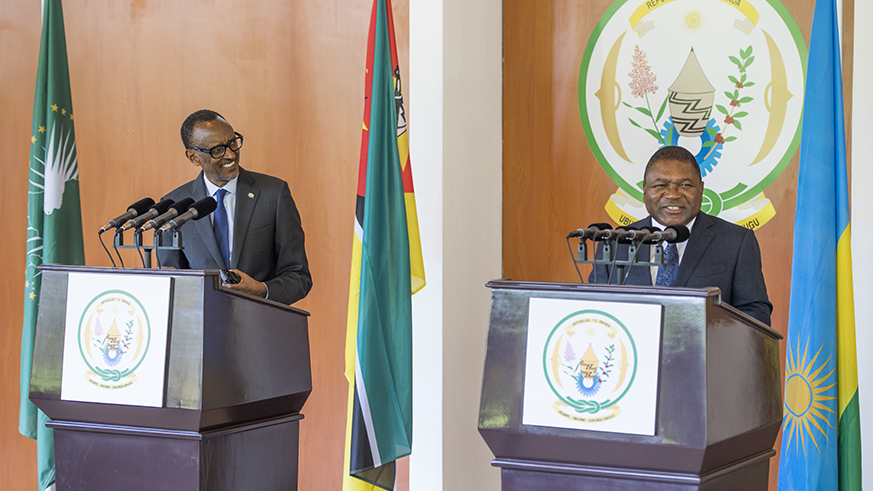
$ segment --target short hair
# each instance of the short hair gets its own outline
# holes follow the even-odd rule
[[[186,118],[181,127],[181,138],[186,149],[192,148],[192,135],[195,124],[202,122],[207,122],[219,119],[226,121],[226,119],[218,113],[214,111],[206,109],[202,109],[193,113]]]
[[[684,148],[679,146],[665,146],[656,151],[650,158],[646,166],[644,173],[644,183],[645,183],[650,170],[657,162],[668,160],[686,163],[693,168],[700,181],[702,181],[702,178],[699,165],[695,157],[691,152]]]

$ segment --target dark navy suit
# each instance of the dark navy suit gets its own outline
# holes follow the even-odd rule
[[[675,286],[696,288],[717,287],[722,291],[722,300],[751,316],[769,325],[772,305],[769,301],[762,270],[760,247],[753,231],[699,211],[679,266]],[[637,285],[653,285],[649,266],[631,267],[626,284]],[[610,269],[605,265],[597,265],[597,278],[599,283],[606,283]],[[638,260],[648,262],[650,247],[644,244],[640,248]],[[626,260],[628,246],[619,244],[615,253],[618,259]],[[651,216],[630,226],[639,228],[652,225]],[[618,283],[617,272],[612,279],[612,283]],[[593,283],[594,271],[588,280]],[[601,257],[599,247],[597,257]]]
[[[280,179],[240,168],[237,186],[231,264],[225,265],[218,248],[209,218],[188,222],[181,227],[184,248],[183,252],[163,251],[159,254],[161,265],[184,269],[238,269],[267,285],[268,299],[289,305],[305,297],[311,288],[312,282],[304,246],[304,235],[299,214],[286,182]],[[164,197],[177,201],[190,196],[196,201],[208,196],[202,172],[197,178],[177,188]]]

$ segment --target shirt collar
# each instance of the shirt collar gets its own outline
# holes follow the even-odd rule
[[[691,232],[694,225],[696,221],[697,215],[695,215],[689,223],[684,226],[689,230],[689,234]],[[661,230],[665,230],[667,227],[660,223],[653,217],[652,218],[652,225],[661,229]]]
[[[224,189],[231,195],[235,195],[236,193],[239,175],[233,179],[227,182],[227,183],[224,187],[220,188],[211,182],[204,173],[203,177],[206,187],[208,196],[214,196],[218,189]]]

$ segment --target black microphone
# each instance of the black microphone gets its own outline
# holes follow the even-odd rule
[[[646,226],[638,229],[629,229],[618,234],[617,238],[619,242],[626,243],[635,241],[642,240],[647,236],[658,231],[656,227]]]
[[[622,233],[631,230],[637,230],[632,227],[618,227],[614,229],[601,230],[593,235],[593,240],[597,241],[608,240],[614,240]]]
[[[141,227],[145,222],[166,212],[170,206],[174,204],[174,201],[170,199],[165,199],[152,206],[147,212],[128,221],[124,226],[119,229],[119,232]]]
[[[196,202],[184,213],[178,217],[166,223],[160,229],[162,233],[179,227],[190,220],[197,220],[206,216],[216,210],[217,206],[216,200],[212,197],[207,197]]]
[[[101,234],[106,231],[117,227],[127,221],[147,211],[155,203],[153,199],[146,197],[130,205],[127,212],[111,220],[101,228],[98,234]]]
[[[685,242],[690,236],[690,232],[686,226],[682,225],[674,225],[672,226],[668,226],[665,230],[661,231],[660,230],[647,235],[643,240],[644,243],[651,244],[657,243],[663,241],[670,243]]]
[[[149,221],[141,227],[143,232],[149,230],[159,227],[169,220],[174,218],[185,212],[194,202],[193,198],[187,197],[171,205],[166,212],[155,218]]]
[[[595,223],[584,229],[579,229],[568,234],[566,238],[579,238],[585,240],[590,239],[597,233],[603,230],[613,229],[611,225],[607,223]]]

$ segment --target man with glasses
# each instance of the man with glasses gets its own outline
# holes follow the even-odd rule
[[[239,164],[244,138],[219,114],[210,110],[200,110],[187,117],[180,130],[187,160],[202,170],[197,178],[177,188],[164,198],[178,201],[189,196],[197,201],[208,196],[215,197],[218,207],[208,219],[187,222],[182,228],[184,251],[159,251],[160,265],[180,269],[227,269],[239,274],[240,282],[232,284],[224,283],[226,287],[285,304],[293,303],[307,296],[312,284],[304,246],[304,235],[299,214],[286,182],[274,177],[245,170]]]

